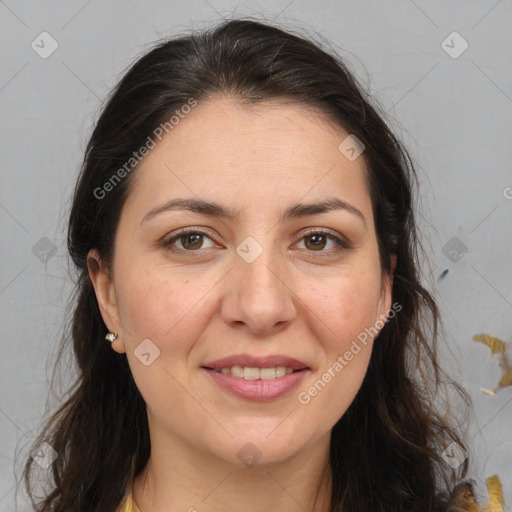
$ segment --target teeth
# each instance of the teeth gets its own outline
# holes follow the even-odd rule
[[[240,366],[235,366],[231,368],[231,373],[233,376],[243,378],[244,376],[244,372],[242,367]]]
[[[264,380],[276,378],[276,369],[274,368],[263,368],[259,370],[259,374],[260,378]]]
[[[244,367],[243,370],[243,378],[247,380],[255,380],[260,378],[260,369],[258,368]]]
[[[282,366],[266,368],[246,367],[236,365],[231,368],[223,368],[220,370],[214,370],[226,374],[230,374],[236,377],[243,378],[247,380],[258,380],[256,379],[268,380],[283,376],[292,373],[293,369]]]

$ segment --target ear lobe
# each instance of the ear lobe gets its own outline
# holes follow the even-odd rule
[[[112,343],[112,348],[120,353],[127,352],[124,345],[121,326],[119,320],[119,315],[114,284],[111,272],[107,266],[101,259],[97,250],[93,249],[87,254],[87,263],[89,275],[93,286],[101,315],[104,322],[110,332],[119,333],[120,336]]]

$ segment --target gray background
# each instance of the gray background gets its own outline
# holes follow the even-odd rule
[[[331,41],[390,117],[391,125],[410,150],[421,174],[421,229],[429,260],[422,265],[423,281],[437,294],[448,334],[442,341],[443,361],[452,376],[460,380],[472,396],[475,411],[470,423],[473,475],[486,504],[485,478],[497,473],[503,483],[507,510],[512,510],[512,387],[500,389],[494,397],[482,392],[482,388],[496,389],[501,373],[498,356],[471,337],[484,332],[508,342],[509,361],[512,365],[512,227],[512,122],[512,0],[446,1],[308,1],[304,0],[248,1],[69,1],[47,2],[0,0],[2,63],[0,74],[1,131],[0,218],[1,240],[0,293],[2,349],[0,376],[0,511],[29,510],[21,493],[15,509],[13,462],[17,452],[23,454],[40,426],[46,406],[56,348],[61,332],[70,286],[64,231],[70,193],[95,116],[104,98],[130,64],[157,39],[208,25],[225,17],[249,15],[300,27]],[[58,42],[58,49],[44,60],[30,45],[34,41],[42,46],[40,34],[46,31]],[[442,48],[442,42],[456,30],[470,46],[455,59],[463,41],[450,37]],[[51,49],[47,38],[40,52]],[[49,406],[57,405],[51,396]]]

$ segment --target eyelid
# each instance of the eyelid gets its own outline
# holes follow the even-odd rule
[[[201,227],[196,228],[192,226],[192,227],[179,228],[171,233],[166,235],[160,239],[158,243],[166,249],[177,252],[188,253],[188,254],[204,252],[206,249],[199,249],[195,251],[188,251],[178,248],[172,247],[172,243],[189,234],[197,234],[208,237],[215,243],[217,243],[207,228]]]
[[[342,234],[328,228],[319,228],[321,227],[316,228],[306,228],[306,230],[300,234],[299,241],[304,237],[313,234],[323,234],[327,236],[330,236],[334,238],[347,245],[347,246],[352,245],[350,241],[344,236]]]
[[[313,227],[308,228],[299,235],[297,240],[293,245],[299,243],[306,237],[310,235],[317,234],[323,235],[331,239],[336,243],[336,247],[326,251],[307,251],[308,253],[315,254],[320,257],[332,255],[344,250],[348,250],[354,247],[352,243],[345,237],[337,232],[327,228]],[[184,254],[194,254],[199,255],[207,251],[212,248],[192,250],[185,250],[171,246],[178,239],[189,234],[197,234],[208,237],[215,243],[215,239],[210,235],[210,231],[206,228],[202,227],[192,227],[180,228],[169,235],[165,235],[159,242],[165,249]]]
[[[350,250],[354,248],[354,244],[347,239],[346,237],[335,231],[333,231],[327,228],[309,228],[300,234],[298,241],[294,243],[294,245],[300,242],[305,238],[311,235],[319,234],[328,238],[334,241],[336,245],[335,247],[328,250],[312,251],[305,251],[309,254],[319,258],[336,256],[340,253]]]

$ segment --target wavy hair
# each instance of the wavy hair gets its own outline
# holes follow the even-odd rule
[[[353,402],[332,429],[330,455],[332,482],[331,511],[371,512],[441,512],[470,510],[475,482],[467,479],[468,459],[455,470],[443,461],[442,452],[453,441],[466,450],[466,441],[449,410],[437,404],[440,387],[448,385],[468,407],[471,397],[440,366],[437,345],[443,327],[435,298],[420,282],[420,250],[424,252],[415,223],[414,195],[418,180],[412,158],[387,124],[385,114],[366,92],[337,53],[298,33],[250,19],[224,21],[212,28],[158,42],[130,67],[106,100],[88,143],[74,193],[68,228],[68,249],[77,272],[69,331],[63,337],[56,364],[71,342],[77,374],[68,396],[45,423],[32,448],[46,441],[60,454],[47,474],[49,490],[38,504],[34,498],[34,459],[27,457],[23,472],[25,487],[37,512],[114,512],[127,492],[130,479],[143,469],[151,452],[145,403],[131,375],[126,355],[114,352],[104,340],[107,329],[101,316],[87,266],[87,253],[95,248],[103,261],[112,262],[113,244],[120,213],[136,173],[136,166],[114,185],[105,201],[98,192],[170,116],[193,98],[201,104],[220,92],[250,104],[272,99],[295,102],[317,109],[363,142],[382,271],[390,274],[391,254],[397,254],[391,300],[403,306],[400,312],[382,328],[374,345],[365,379]]]

